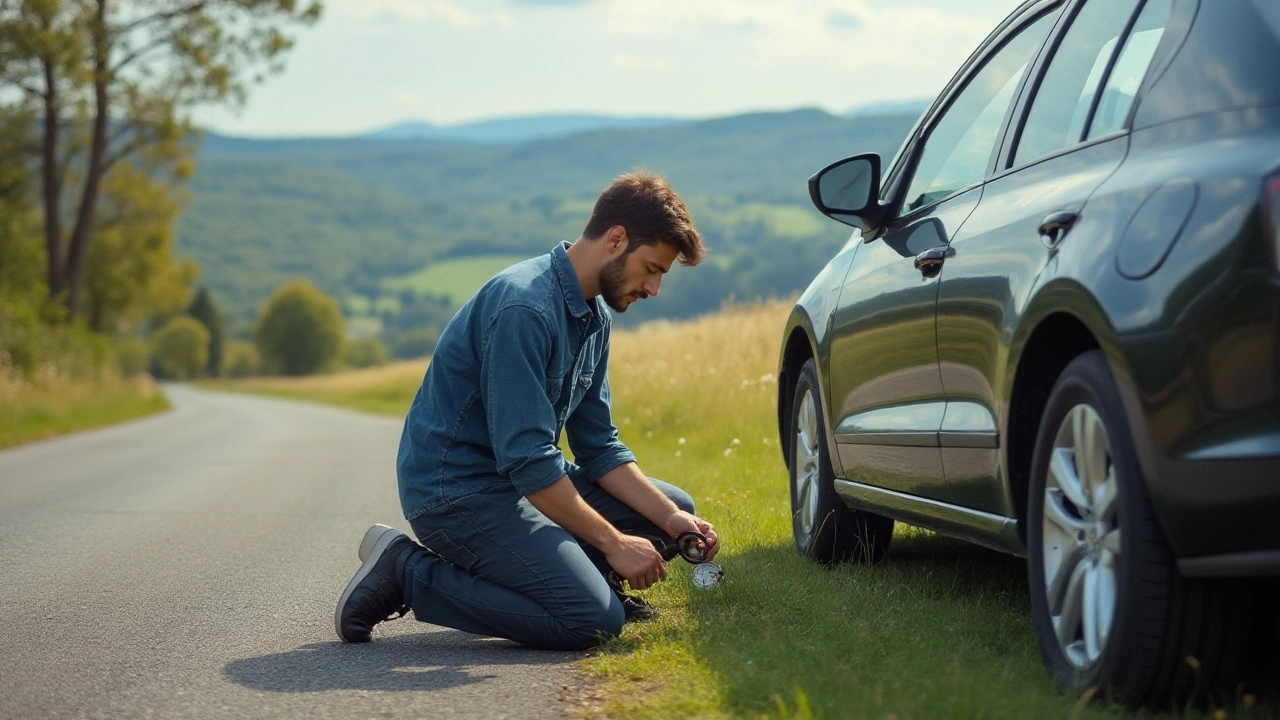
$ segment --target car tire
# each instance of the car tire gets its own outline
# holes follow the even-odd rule
[[[834,491],[834,474],[827,449],[825,420],[821,402],[815,360],[809,359],[802,367],[793,395],[790,428],[790,484],[794,539],[799,553],[826,565],[850,561],[877,562],[884,556],[892,536],[894,521],[889,518],[849,508]]]
[[[1247,643],[1245,594],[1237,584],[1182,579],[1151,505],[1114,380],[1100,350],[1079,355],[1063,371],[1050,394],[1037,436],[1027,511],[1028,569],[1033,621],[1043,659],[1059,688],[1069,694],[1096,693],[1131,706],[1181,707],[1232,690]]]

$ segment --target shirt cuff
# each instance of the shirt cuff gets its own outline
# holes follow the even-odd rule
[[[603,451],[589,459],[589,461],[579,466],[585,477],[594,483],[602,476],[618,466],[630,462],[636,462],[636,457],[629,449],[621,444],[617,443],[608,447]]]
[[[509,478],[516,489],[523,497],[551,486],[566,475],[566,465],[564,456],[557,450],[555,457],[545,457],[529,463],[510,473]]]

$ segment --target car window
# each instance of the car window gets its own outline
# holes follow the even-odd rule
[[[1171,12],[1172,0],[1148,0],[1133,28],[1114,67],[1098,102],[1088,134],[1090,138],[1121,129],[1124,125],[1137,93],[1163,35]]]
[[[1020,79],[1051,27],[1054,15],[1046,14],[1025,28],[1011,39],[974,74],[940,119],[929,132],[908,189],[902,211],[904,215],[984,179],[997,136]]]
[[[1021,165],[1083,141],[1089,111],[1107,66],[1114,54],[1117,44],[1137,6],[1139,0],[1091,0],[1080,9],[1057,47],[1037,90],[1017,144],[1014,165]]]

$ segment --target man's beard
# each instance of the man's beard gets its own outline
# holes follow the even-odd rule
[[[630,304],[623,304],[628,294],[623,291],[626,278],[625,269],[626,254],[604,264],[598,275],[598,279],[601,295],[608,306],[616,312],[621,313],[625,312]],[[647,293],[640,291],[636,294],[639,298],[647,297]]]

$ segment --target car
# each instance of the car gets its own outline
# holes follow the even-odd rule
[[[925,111],[886,170],[875,153],[835,161],[808,180],[816,209],[856,231],[798,298],[784,330],[778,376],[778,429],[790,479],[794,542],[802,553],[826,564],[883,558],[897,520],[1026,557],[1033,624],[1046,667],[1063,692],[1098,690],[1131,706],[1181,706],[1219,691],[1232,698],[1257,636],[1275,623],[1275,579],[1280,576],[1280,39],[1280,4],[1273,0],[1029,0],[991,32]]]

